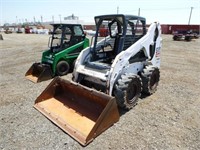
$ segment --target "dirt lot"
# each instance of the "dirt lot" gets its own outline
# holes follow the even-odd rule
[[[51,80],[36,84],[34,84],[24,78],[24,75],[33,62],[40,61],[42,51],[47,48],[48,39],[48,35],[36,35],[14,34],[3,34],[4,41],[0,41],[0,132],[0,149],[77,149],[154,149],[193,149],[200,150],[200,58],[200,39],[189,42],[179,41],[172,41],[171,35],[163,35],[162,61],[161,68],[161,78],[157,92],[151,96],[141,99],[136,107],[121,116],[119,122],[114,125],[99,136],[91,143],[87,147],[83,147],[42,115],[32,107],[36,98],[44,89],[49,84]],[[70,79],[70,75],[64,77]]]

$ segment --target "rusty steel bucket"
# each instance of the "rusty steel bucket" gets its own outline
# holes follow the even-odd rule
[[[47,87],[36,100],[34,107],[54,123],[76,140],[84,146],[90,142],[96,137],[119,120],[119,114],[115,98],[98,91],[88,88],[76,83],[71,81],[65,80],[57,76]]]
[[[37,83],[43,81],[48,80],[52,78],[53,78],[51,67],[49,65],[40,63],[34,63],[29,69],[26,73],[25,76],[27,79],[35,83]]]

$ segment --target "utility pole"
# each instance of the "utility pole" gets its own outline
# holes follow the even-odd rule
[[[54,16],[52,14],[52,21],[54,24]]]
[[[190,15],[189,18],[188,24],[189,26],[190,22],[192,14],[193,7],[191,7]]]
[[[140,16],[140,7],[138,10],[138,16]]]
[[[33,17],[34,21],[34,25],[36,23],[35,16]]]
[[[117,6],[117,15],[119,12],[119,6]]]
[[[18,23],[18,17],[16,15],[16,26]]]
[[[17,15],[16,18],[16,24],[15,28],[17,28]],[[0,39],[1,39],[1,38],[0,37]],[[3,39],[3,38],[2,37],[2,39]]]
[[[61,24],[61,15],[59,13],[60,22]]]
[[[41,23],[43,23],[43,17],[41,15]]]

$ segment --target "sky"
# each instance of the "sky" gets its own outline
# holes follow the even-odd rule
[[[123,14],[138,15],[139,9],[140,7],[140,16],[145,17],[148,24],[149,23],[156,21],[158,21],[162,24],[188,24],[189,20],[190,12],[191,14],[190,24],[200,24],[200,0],[146,0],[0,0],[0,25],[3,25],[5,23],[22,23],[27,21],[30,22],[34,22],[34,17],[35,21],[39,21],[43,20],[44,22],[53,20],[56,21],[63,20],[64,18],[73,14],[79,17],[80,20],[84,20],[84,22],[89,22],[94,23],[94,16],[101,15],[110,14],[114,14],[118,13]]]

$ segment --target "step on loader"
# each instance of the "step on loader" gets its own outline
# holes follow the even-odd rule
[[[147,30],[145,18],[131,15],[116,14],[112,15],[95,16],[96,32],[95,36],[92,40],[93,45],[82,50],[76,61],[73,73],[72,81],[65,80],[59,77],[53,80],[37,99],[34,106],[42,113],[65,131],[75,139],[84,145],[88,144],[94,138],[113,124],[118,121],[119,117],[118,107],[128,110],[132,108],[136,105],[141,93],[152,94],[156,91],[159,82],[160,74],[160,58],[162,42],[160,24],[157,22],[152,23]],[[102,27],[105,29],[107,34],[99,34]]]
[[[86,38],[81,25],[77,24],[52,24],[53,28],[53,31],[49,33],[53,35],[49,38],[48,47],[49,45],[50,49],[43,52],[41,62],[34,63],[28,70],[25,75],[27,79],[35,83],[47,80],[52,78],[58,75],[59,76],[65,75],[73,69],[75,61],[81,51],[85,48],[89,46],[89,39]]]

